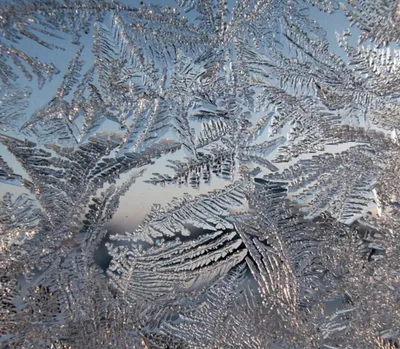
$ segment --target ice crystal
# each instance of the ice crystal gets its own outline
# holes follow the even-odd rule
[[[164,5],[142,2],[95,0],[0,0],[0,262],[0,348],[227,348],[373,348],[392,349],[400,347],[400,226],[399,143],[400,1],[237,0],[234,4],[223,0],[177,0]],[[121,215],[132,215],[137,223],[123,226]]]

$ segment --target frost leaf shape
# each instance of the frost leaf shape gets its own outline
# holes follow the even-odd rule
[[[378,168],[375,163],[372,163],[367,149],[361,149],[353,148],[348,151],[335,155],[325,155],[315,156],[308,160],[301,160],[291,168],[284,171],[282,175],[275,176],[289,181],[290,196],[293,201],[301,206],[304,211],[308,213],[309,217],[313,217],[327,211],[340,221],[346,223],[351,224],[353,220],[360,218],[365,212],[373,198],[372,189],[378,175]],[[332,197],[338,198],[335,202],[330,201]],[[343,175],[347,180],[343,184]]]
[[[22,89],[13,89],[5,90],[0,102],[0,125],[3,131],[10,132],[18,129],[20,125],[25,119],[25,110],[29,105],[29,98],[31,97],[32,91],[29,87]]]
[[[125,193],[143,171],[118,187],[111,186],[103,194],[93,197],[104,182],[80,183],[86,187],[76,199],[61,174],[69,175],[70,183],[77,183],[79,172],[88,170],[96,161],[89,162],[90,154],[94,159],[106,151],[100,146],[107,145],[107,137],[91,141],[85,148],[71,153],[62,148],[53,149],[66,158],[52,158],[48,152],[39,152],[26,164],[28,173],[39,186],[35,186],[37,201],[23,194],[14,201],[9,193],[4,197],[1,206],[1,234],[4,257],[2,261],[2,269],[7,270],[6,278],[10,286],[8,293],[16,292],[12,295],[14,301],[18,301],[18,309],[14,309],[10,304],[12,312],[8,314],[3,330],[10,345],[18,346],[22,343],[28,343],[32,346],[45,345],[65,345],[77,341],[87,347],[108,345],[125,346],[134,345],[141,347],[140,334],[129,338],[118,337],[108,338],[107,332],[114,323],[118,307],[99,269],[92,260],[94,251],[107,232],[103,227],[118,207],[119,197]],[[8,139],[8,145],[17,157],[22,156],[28,157],[35,144]],[[26,283],[31,286],[25,290],[17,285],[22,273],[26,276]],[[118,326],[111,332],[115,334],[133,329]],[[95,205],[90,205],[84,221],[82,215],[91,197]],[[48,173],[40,173],[43,163],[51,163]],[[103,308],[96,305],[98,297],[106,300]],[[21,332],[18,325],[21,321],[27,324],[25,331]],[[74,199],[81,201],[84,206],[79,206],[69,201]],[[82,164],[89,167],[79,167],[79,162],[86,158]],[[100,335],[95,338],[90,335],[94,331]],[[86,298],[92,298],[93,304],[87,303]],[[11,251],[20,257],[15,258]],[[88,324],[94,320],[93,326]]]
[[[0,42],[0,52],[4,58],[8,58],[24,75],[27,80],[32,80],[32,75],[25,67],[23,63],[29,65],[33,72],[36,76],[38,80],[38,86],[40,90],[47,81],[51,80],[52,76],[59,72],[53,64],[49,64],[43,63],[29,56],[23,52],[17,49],[12,46],[8,47],[4,44]],[[0,75],[3,84],[7,86],[12,84],[19,76],[14,72],[12,68],[4,62],[0,62],[0,66],[2,66],[2,72]]]
[[[1,1],[0,120],[2,144],[9,150],[0,156],[0,180],[6,191],[0,204],[1,342],[5,347],[96,348],[356,348],[397,348],[400,342],[399,271],[398,98],[398,1],[351,1],[338,7],[338,1],[268,0],[235,2],[178,0],[174,7],[142,3],[137,8],[111,0]],[[136,229],[115,232],[123,221],[117,209],[124,194],[142,208],[141,197],[156,197],[153,207]],[[330,12],[345,13],[357,27],[337,36],[337,45],[332,40]],[[170,194],[178,196],[165,206],[156,203]],[[99,265],[99,250],[108,250],[107,262]],[[66,53],[70,58],[51,62],[55,56]],[[356,45],[351,36],[360,36]],[[164,185],[158,189],[148,183]]]
[[[371,1],[356,1],[348,3],[350,6],[342,5],[343,9],[350,20],[354,22],[363,32],[359,40],[362,42],[370,39],[380,44],[386,45],[392,42],[398,42],[400,33],[398,28],[399,12],[399,3],[397,0],[387,2],[382,0],[377,2]]]
[[[6,163],[2,157],[0,157],[0,181],[5,183],[8,184],[19,186],[25,186],[29,188],[32,188],[33,184],[29,181],[25,179],[20,175],[14,173],[11,167]]]

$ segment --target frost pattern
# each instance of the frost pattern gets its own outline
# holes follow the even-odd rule
[[[1,277],[0,338],[1,348],[261,348],[373,348],[392,349],[400,347],[399,180],[399,55],[400,1],[237,0],[235,4],[217,0],[179,0],[172,6],[99,0],[0,1],[0,184],[4,195],[0,203],[0,271]],[[138,202],[144,187],[154,187],[159,198],[174,190],[178,193],[166,206],[155,202],[138,227],[116,233],[109,229],[125,195]],[[321,23],[340,15],[355,27],[342,31],[332,43]],[[104,267],[95,256],[104,244],[112,261]]]

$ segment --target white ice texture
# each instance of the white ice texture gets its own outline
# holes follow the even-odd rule
[[[149,2],[92,0],[0,0],[0,295],[0,348],[108,349],[318,349],[394,349],[400,347],[400,142],[400,0],[186,0]]]

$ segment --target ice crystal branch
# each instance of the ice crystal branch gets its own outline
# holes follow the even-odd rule
[[[174,7],[144,3],[134,7],[110,0],[0,1],[0,143],[9,151],[0,156],[1,201],[0,206],[0,265],[1,273],[0,344],[6,348],[255,348],[396,348],[400,345],[399,220],[400,191],[399,180],[399,1],[374,1],[238,0],[232,5],[220,0],[179,0]],[[137,227],[116,233],[108,230],[124,195],[135,197],[145,189],[157,190],[154,205]],[[330,14],[343,15],[358,29],[345,30],[333,43],[324,23],[333,20]],[[94,256],[105,243],[110,262],[100,268]],[[179,187],[173,200],[163,206],[156,201]]]

